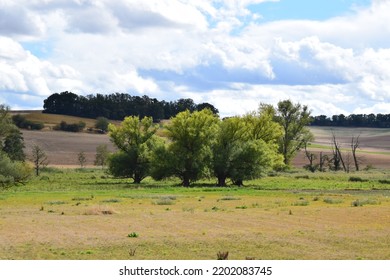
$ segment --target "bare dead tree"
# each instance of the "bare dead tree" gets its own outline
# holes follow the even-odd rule
[[[31,158],[34,164],[34,167],[36,176],[39,176],[41,168],[45,167],[48,163],[48,159],[45,152],[43,150],[40,146],[36,145],[35,144],[32,148],[32,154]]]
[[[323,152],[320,152],[319,165],[319,171],[324,172],[325,170],[325,165],[328,160],[329,162],[329,158],[328,156],[323,154]]]
[[[342,168],[345,172],[347,171],[346,166],[344,162],[343,157],[341,151],[341,146],[339,142],[337,141],[336,136],[334,132],[332,132],[332,148],[333,156],[332,160],[334,168],[337,171],[341,169]]]
[[[312,172],[315,172],[317,168],[317,166],[313,164],[316,159],[317,158],[315,154],[311,153],[307,148],[307,147],[309,143],[306,141],[304,142],[304,146],[305,154],[306,156],[309,161],[309,164],[304,167]]]
[[[351,149],[354,162],[356,171],[359,171],[359,162],[358,158],[356,154],[356,150],[359,148],[360,144],[359,137],[360,139],[360,133],[355,139],[354,135],[351,140]]]

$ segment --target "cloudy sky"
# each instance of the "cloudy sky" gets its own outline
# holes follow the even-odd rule
[[[241,114],[257,108],[260,102],[274,104],[283,99],[288,99],[308,105],[314,115],[324,115],[359,113],[390,113],[390,0],[132,0],[0,0],[0,103],[5,103],[13,109],[41,109],[45,98],[55,92],[70,91],[79,94],[126,92],[135,95],[145,95],[166,100],[176,100],[180,98],[191,98],[197,103],[208,102],[217,107],[223,116]]]

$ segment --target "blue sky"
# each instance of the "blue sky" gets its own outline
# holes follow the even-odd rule
[[[256,109],[260,103],[276,104],[279,100],[288,99],[308,105],[314,115],[324,115],[359,113],[390,113],[390,27],[387,23],[390,12],[390,0],[279,0],[119,0],[115,1],[105,0],[2,0],[0,4],[0,102],[8,105],[13,109],[41,109],[45,98],[55,92],[70,91],[81,94],[125,92],[135,95],[145,94],[159,99],[174,100],[181,98],[192,98],[196,102],[208,102],[214,104],[224,116],[243,114]]]

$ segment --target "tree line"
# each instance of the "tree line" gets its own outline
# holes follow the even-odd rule
[[[329,126],[350,127],[363,127],[386,128],[390,128],[390,114],[351,114],[347,116],[341,114],[339,115],[333,115],[331,118],[323,115],[312,117],[311,125],[318,126]]]
[[[208,103],[203,103],[197,104],[191,99],[180,99],[176,101],[160,101],[155,98],[151,98],[147,96],[133,96],[126,93],[116,93],[107,95],[101,94],[89,95],[85,96],[79,95],[66,91],[67,92],[55,93],[44,100],[43,111],[45,113],[71,115],[81,117],[92,118],[103,117],[114,120],[122,120],[127,116],[137,116],[141,118],[148,116],[152,118],[154,122],[164,119],[169,119],[181,112],[187,110],[191,112],[198,110],[198,111],[206,108],[210,109],[213,113],[218,114],[218,110],[212,105]]]

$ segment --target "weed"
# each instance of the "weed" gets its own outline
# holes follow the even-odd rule
[[[130,257],[134,257],[136,253],[136,248],[130,248],[129,251],[129,255]]]
[[[128,236],[130,238],[138,238],[139,236],[139,234],[135,232],[131,232],[133,233],[129,233]]]
[[[163,197],[153,202],[154,205],[174,205],[175,203],[176,202],[172,199],[168,197]]]
[[[351,204],[351,206],[356,207],[358,207],[366,205],[376,205],[380,204],[380,202],[376,200],[371,199],[367,199],[361,200],[358,199],[354,201]]]
[[[99,215],[103,214],[104,215],[110,215],[118,213],[113,209],[110,207],[97,205],[96,207],[96,205],[91,207],[87,210],[86,210],[84,214],[87,215]]]
[[[94,199],[91,197],[75,197],[71,199],[73,200],[71,201],[86,201]]]
[[[339,204],[343,202],[344,201],[340,199],[326,198],[323,200],[325,203],[332,204]]]
[[[218,200],[226,201],[241,200],[241,199],[240,197],[230,196],[225,196],[220,199]]]
[[[118,203],[122,201],[118,199],[105,199],[107,200],[102,200],[103,203]]]
[[[352,182],[366,182],[369,180],[363,179],[360,177],[355,176],[351,176],[350,178],[349,176],[349,181]]]
[[[64,201],[49,201],[47,202],[46,203],[46,204],[51,205],[62,205],[68,203]]]
[[[229,251],[228,253],[228,251],[224,252],[221,252],[221,251],[217,253],[217,260],[228,260]]]
[[[311,178],[307,175],[298,175],[294,177],[297,179],[309,179]]]
[[[292,204],[294,206],[307,206],[309,205],[309,201],[305,200],[300,200]]]
[[[234,208],[239,209],[245,209],[249,208],[245,205],[241,205],[243,206],[237,206]]]
[[[390,180],[379,180],[379,183],[384,184],[390,184]]]
[[[195,209],[194,211],[194,208],[190,207],[183,207],[182,210],[183,212],[187,212],[194,213]]]

